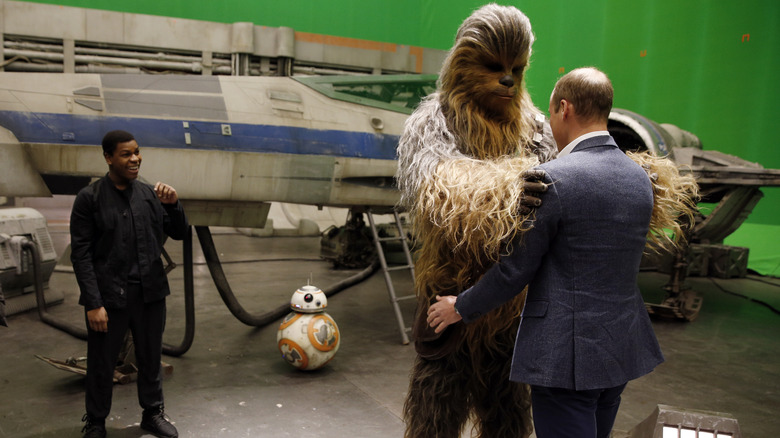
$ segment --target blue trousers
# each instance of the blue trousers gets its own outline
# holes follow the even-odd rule
[[[540,438],[608,438],[611,433],[621,400],[620,396],[627,384],[611,388],[579,391],[531,385],[533,419],[536,436]]]

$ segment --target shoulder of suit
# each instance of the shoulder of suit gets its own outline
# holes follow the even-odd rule
[[[590,147],[595,146],[617,146],[616,142],[612,136],[607,134],[602,135],[598,135],[584,139],[574,148],[576,149],[581,146],[586,146]]]

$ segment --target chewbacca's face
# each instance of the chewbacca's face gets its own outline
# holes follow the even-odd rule
[[[486,117],[497,121],[517,117],[514,113],[520,105],[522,81],[528,58],[527,52],[520,54],[513,54],[501,53],[495,50],[486,50],[485,45],[464,45],[459,48],[457,55],[452,57],[451,68],[445,73],[447,81],[442,83],[444,91],[481,113]]]
[[[526,64],[525,59],[519,58],[510,59],[497,57],[489,53],[484,53],[476,58],[471,70],[470,78],[474,94],[474,98],[486,114],[503,115],[507,113],[519,97],[519,92]]]
[[[522,86],[523,75],[529,59],[534,38],[527,17],[514,7],[506,7],[490,4],[479,9],[463,22],[457,33],[455,44],[442,68],[441,77],[441,89],[454,108],[470,108],[493,120],[507,120],[515,117],[523,92]]]

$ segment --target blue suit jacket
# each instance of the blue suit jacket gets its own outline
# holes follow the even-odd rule
[[[511,253],[501,258],[475,285],[457,296],[456,307],[466,323],[472,321],[520,293],[527,283],[529,288],[515,347],[510,379],[534,385],[580,390],[614,387],[650,372],[663,358],[637,285],[637,276],[653,206],[652,187],[646,172],[620,150],[610,136],[598,136],[583,141],[568,155],[541,165],[546,172],[549,189],[543,198],[543,204],[537,211],[534,228],[512,243]]]

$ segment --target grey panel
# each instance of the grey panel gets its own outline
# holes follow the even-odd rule
[[[100,101],[84,99],[78,99],[78,98],[74,100],[76,103],[96,111],[102,111],[103,109],[102,102]]]
[[[222,96],[212,96],[177,94],[162,94],[114,91],[104,91],[104,95],[107,111],[112,114],[123,114],[151,116],[222,120],[227,121],[227,113],[225,104]]]
[[[100,95],[100,91],[98,87],[93,86],[89,86],[76,90],[73,91],[74,95],[96,96],[99,97]]]
[[[205,76],[159,75],[105,74],[101,75],[103,88],[143,90],[173,91],[182,92],[215,93],[221,93],[221,86],[218,78]]]

